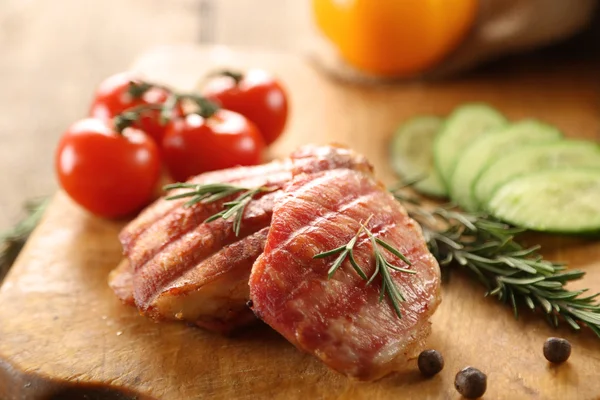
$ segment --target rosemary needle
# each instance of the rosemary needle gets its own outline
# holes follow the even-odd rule
[[[239,236],[243,214],[246,206],[253,198],[256,194],[269,190],[262,187],[252,189],[248,189],[244,191],[232,201],[226,202],[223,204],[224,208],[223,210],[206,219],[205,222],[209,222],[219,218],[228,219],[233,217],[233,228],[236,236]]]
[[[369,280],[366,275],[354,258],[353,250],[360,234],[366,225],[362,224],[355,235],[347,244],[326,252],[319,253],[313,257],[314,259],[325,258],[339,253],[339,255],[334,262],[328,271],[328,278],[332,278],[347,256],[352,266],[358,275],[365,280]],[[366,224],[371,217],[370,216],[365,224]]]
[[[48,204],[48,199],[29,201],[25,205],[25,209],[27,213],[26,217],[9,230],[0,233],[0,282],[8,271],[20,252],[32,231],[38,224]]]
[[[184,198],[192,198],[184,203],[184,207],[189,207],[201,202],[204,203],[213,203],[237,194],[239,194],[235,199],[223,203],[223,209],[219,212],[207,218],[204,222],[210,222],[220,218],[225,219],[233,218],[233,229],[236,235],[239,237],[244,211],[249,202],[259,193],[272,191],[275,189],[262,186],[254,188],[250,188],[224,183],[201,184],[183,183],[177,183],[164,186],[163,190],[168,191],[176,189],[189,189],[189,191],[166,197],[167,200],[172,200]]]

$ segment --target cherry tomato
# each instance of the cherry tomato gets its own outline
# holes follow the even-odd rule
[[[240,113],[256,124],[267,145],[275,141],[281,134],[285,126],[288,114],[288,101],[287,96],[281,84],[265,71],[261,70],[249,70],[243,75],[234,77],[222,75],[208,81],[203,91],[203,95],[220,104],[223,108]]]
[[[164,89],[154,87],[144,92],[140,97],[136,98],[129,93],[132,81],[135,84],[141,84],[140,80],[132,74],[127,72],[117,74],[109,77],[102,82],[97,89],[93,103],[90,110],[90,116],[108,120],[125,111],[134,107],[142,105],[160,105],[164,103],[170,94]],[[133,125],[150,135],[159,145],[164,135],[165,127],[160,122],[160,110],[149,110],[142,114],[139,120]],[[181,112],[178,108],[176,112]]]
[[[61,139],[56,152],[55,167],[61,186],[73,200],[91,212],[102,217],[114,218],[126,216],[138,210],[150,201],[159,178],[160,162],[158,146],[146,134],[135,128],[124,128],[122,135],[115,132],[110,123],[99,119],[88,118],[79,121],[70,126]]]
[[[265,146],[264,142],[256,126],[242,115],[225,109],[221,109],[207,119],[197,114],[189,114],[183,118],[173,120],[167,127],[167,131],[162,143],[162,153],[167,167],[173,179],[177,181],[185,181],[190,177],[208,171],[228,168],[240,165],[255,165],[262,162],[262,152]]]

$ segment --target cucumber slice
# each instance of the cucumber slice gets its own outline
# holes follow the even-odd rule
[[[484,104],[472,103],[456,108],[448,118],[438,134],[434,143],[434,160],[437,169],[447,189],[453,172],[459,157],[467,145],[476,137],[482,133],[491,129],[497,128],[506,124],[506,118],[496,110]]]
[[[549,169],[582,168],[600,168],[600,146],[596,143],[585,141],[566,140],[557,142],[528,146],[516,149],[510,153],[502,156],[486,167],[474,184],[473,192],[480,208],[485,208],[491,197],[502,185],[519,176],[537,171]]]
[[[514,225],[537,231],[568,233],[587,233],[600,231],[600,169],[568,169],[566,170],[546,170],[518,177],[502,186],[492,197],[489,203],[489,209],[495,217]]]
[[[476,211],[479,207],[473,191],[473,186],[481,173],[489,163],[518,146],[532,143],[557,141],[562,138],[562,134],[556,127],[534,120],[524,120],[486,133],[476,138],[474,142],[467,147],[458,161],[450,181],[450,199],[467,211]]]
[[[445,197],[447,193],[439,175],[434,166],[432,152],[432,144],[436,134],[443,122],[441,118],[434,116],[417,116],[406,121],[396,130],[391,147],[391,160],[394,171],[404,179],[409,180],[424,178],[413,185],[415,189],[427,195],[439,197]]]

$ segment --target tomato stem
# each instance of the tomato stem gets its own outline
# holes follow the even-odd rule
[[[218,70],[214,72],[207,75],[210,77],[211,76],[223,76],[232,78],[235,81],[236,85],[240,83],[240,81],[244,78],[244,74],[242,72],[229,70]]]
[[[158,86],[156,85],[142,81],[133,81],[132,79],[129,83],[128,93],[135,99],[139,99],[149,90]]]
[[[159,124],[166,125],[173,117],[175,108],[183,101],[187,100],[194,104],[197,109],[196,113],[204,118],[209,118],[217,112],[220,108],[218,104],[200,95],[189,93],[179,93],[165,86],[145,81],[130,81],[128,92],[133,98],[140,98],[149,90],[154,88],[161,89],[169,93],[169,96],[164,104],[143,104],[127,110],[113,118],[114,127],[117,133],[122,134],[124,129],[135,124],[143,114],[153,110],[160,110],[160,115]],[[226,73],[236,79],[241,74],[231,73]]]
[[[159,104],[144,104],[132,108],[118,115],[113,118],[113,122],[115,130],[118,134],[122,134],[123,130],[131,126],[138,121],[141,116],[146,113],[153,110],[162,110],[163,106]]]
[[[202,96],[194,94],[177,94],[177,97],[181,100],[188,100],[192,102],[199,110],[194,113],[196,113],[204,118],[209,118],[212,116],[221,108],[220,105]]]
[[[181,100],[177,94],[171,92],[169,96],[165,102],[161,110],[160,115],[159,123],[164,126],[171,120],[175,112],[175,109]]]

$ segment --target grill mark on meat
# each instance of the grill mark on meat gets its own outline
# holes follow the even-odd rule
[[[223,183],[240,184],[244,182],[251,184],[253,180],[259,180],[261,184],[265,182],[265,178],[269,177],[276,182],[289,180],[291,177],[292,161],[288,159],[281,161],[277,160],[270,163],[252,167],[237,167],[229,169],[205,173],[190,179],[188,183],[196,184]],[[178,209],[188,200],[184,199],[166,200],[164,197],[159,199],[147,208],[134,220],[124,228],[119,237],[123,246],[126,256],[137,239],[141,235],[149,228],[158,221],[167,216],[174,210]],[[177,189],[170,192],[170,196],[185,192],[189,189]]]
[[[263,250],[269,228],[263,229],[243,239],[225,247],[213,255],[192,268],[179,278],[169,283],[164,289],[154,300],[148,310],[147,315],[156,320],[175,319],[190,321],[214,331],[217,327],[220,332],[225,332],[233,328],[254,321],[254,315],[246,305],[249,298],[248,280],[253,262]]]
[[[298,347],[315,355],[332,368],[360,379],[375,379],[404,366],[407,356],[415,355],[429,330],[428,318],[439,303],[439,267],[427,249],[419,227],[389,193],[364,174],[347,170],[322,172],[319,188],[309,177],[296,177],[288,189],[287,197],[275,209],[265,251],[255,262],[250,280],[251,299],[256,314]],[[336,257],[314,260],[313,255],[344,245],[354,236],[360,225],[371,214],[375,214],[368,224],[374,235],[383,238],[402,252],[414,263],[411,268],[384,250],[384,257],[394,265],[418,270],[417,276],[390,270],[392,278],[402,291],[407,301],[400,303],[403,319],[398,319],[387,298],[379,304],[381,281],[378,276],[369,287],[355,272],[346,260],[331,279],[327,280],[327,271]],[[368,276],[374,271],[371,242],[362,239],[355,247],[355,259]],[[338,217],[329,211],[345,204],[344,190],[369,199],[365,207],[345,207]],[[297,229],[290,221],[311,222],[316,225],[302,234],[293,236],[292,231]],[[340,200],[336,202],[320,194],[324,190]],[[302,190],[309,187],[315,190]]]
[[[370,230],[375,238],[383,238],[387,235],[393,226],[389,224],[385,226],[370,227]],[[369,238],[363,236],[363,238],[358,240],[355,245],[355,248],[365,247],[363,246],[371,247],[371,243]],[[301,271],[301,281],[305,280],[307,276],[312,275],[314,270],[308,269],[308,268]],[[285,252],[292,257],[296,257],[297,255],[290,252],[289,250],[280,247],[272,250],[274,253],[281,252]],[[287,292],[286,298],[293,298],[297,291],[301,291],[302,287],[300,286]],[[397,261],[386,252],[384,254],[386,259],[392,263],[397,265]],[[327,279],[331,281],[344,279],[339,278],[337,273],[330,278]],[[356,274],[356,283],[361,286],[363,283]],[[423,257],[421,257],[410,261],[413,262],[423,262]],[[412,267],[402,263],[401,268],[410,269]],[[346,241],[337,246],[333,245],[332,248],[336,248],[347,243]],[[405,253],[410,254],[414,253],[414,248]],[[406,293],[403,293],[407,299],[412,296]],[[311,232],[307,230],[303,234],[308,234]],[[370,260],[366,260],[367,264],[366,265],[370,264]],[[376,278],[375,283],[380,282]],[[311,257],[319,253],[317,252],[311,256]],[[336,256],[332,256],[334,260]],[[358,265],[362,265],[360,261]],[[374,287],[379,290],[377,286]]]
[[[267,248],[266,250],[272,252],[274,257],[279,252],[286,252],[292,257],[297,256],[298,249],[294,249],[296,254],[292,254],[286,248],[289,244],[300,236],[307,235],[319,231],[323,231],[322,227],[317,226],[325,221],[331,221],[334,217],[341,218],[345,217],[339,214],[355,206],[368,201],[368,199],[373,197],[373,193],[369,193],[353,199],[349,198],[345,199],[346,202],[340,205],[340,211],[336,211],[331,208],[313,202],[312,205],[320,210],[324,210],[325,214],[321,215],[316,214],[315,218],[309,221],[306,226],[293,231],[292,233],[282,244],[275,248]],[[347,230],[338,229],[337,232],[331,229],[326,232],[322,232],[323,236],[328,236],[342,238],[348,235]],[[313,269],[307,268],[300,272],[303,278],[313,273]],[[355,246],[358,247],[365,244],[370,245],[368,237],[358,241]],[[330,248],[335,248],[347,244],[343,240],[339,240],[337,244],[333,244]],[[349,226],[355,225],[357,222],[348,217],[346,221]],[[382,233],[377,229],[372,229],[373,234],[377,237]],[[292,297],[299,288],[294,288],[287,296]],[[312,257],[320,252],[315,250],[308,255]],[[338,224],[335,228],[345,226],[342,224]],[[285,207],[285,202],[281,202],[281,207]],[[335,274],[331,279],[336,279]],[[353,232],[356,233],[357,227]]]
[[[353,198],[350,196],[344,199],[346,202],[339,205],[339,210],[337,211],[330,207],[327,207],[317,203],[313,202],[313,206],[322,209],[327,210],[324,215],[317,215],[304,226],[296,230],[292,231],[290,236],[285,240],[287,241],[283,243],[276,249],[271,250],[274,251],[282,251],[282,246],[288,245],[292,241],[298,236],[306,234],[318,228],[318,225],[324,221],[330,220],[334,217],[339,217],[340,213],[366,202],[367,202],[370,197],[374,197],[372,193],[362,195],[357,198]],[[284,208],[286,203],[281,203]]]
[[[207,204],[199,203],[189,208],[181,207],[169,214],[164,218],[158,221],[137,239],[135,247],[131,249],[127,255],[133,261],[136,266],[135,270],[141,268],[154,257],[164,251],[168,251],[176,246],[180,240],[185,240],[187,235],[192,233],[204,224],[205,220],[223,209],[223,203],[234,199],[238,195],[234,195],[221,201]],[[251,223],[258,218],[263,216],[264,212],[258,214],[257,210],[272,209],[272,204],[277,192],[272,192],[257,195],[253,201],[249,203],[244,214],[244,224]]]
[[[222,210],[224,202],[234,200],[239,194],[235,194],[217,202],[209,203],[198,203],[190,207],[183,207],[185,199],[178,202],[179,206],[159,219],[137,236],[133,246],[131,245],[125,250],[125,254],[134,262],[135,269],[147,262],[155,255],[160,252],[168,245],[179,238],[190,230],[203,223],[206,219]],[[279,173],[274,176],[235,181],[231,183],[246,187],[266,186],[279,188],[291,179],[291,172]],[[256,199],[270,195],[266,194],[256,194]]]
[[[137,270],[134,279],[134,293],[136,303],[142,312],[147,308],[172,280],[183,274],[195,265],[219,251],[222,247],[243,239],[247,236],[269,225],[271,216],[271,211],[274,198],[278,196],[280,192],[272,192],[255,201],[249,203],[244,213],[240,236],[236,236],[233,227],[233,220],[218,219],[209,223],[202,223],[192,231],[187,233],[178,240],[171,241],[165,249],[157,254]]]
[[[286,248],[301,236],[305,236],[312,233],[316,236],[313,241],[317,243],[329,236],[334,240],[330,247],[335,248],[348,243],[343,238],[352,233],[356,233],[358,226],[356,221],[348,216],[340,214],[344,211],[349,209],[367,199],[373,197],[373,193],[361,194],[357,199],[353,193],[342,198],[339,203],[333,203],[326,201],[322,204],[312,199],[305,200],[302,197],[315,188],[326,186],[328,182],[332,180],[332,176],[321,172],[317,177],[309,176],[305,178],[307,182],[299,189],[290,194],[275,207],[275,213],[289,206],[289,202],[296,203],[300,201],[311,202],[305,207],[313,211],[307,220],[296,219],[292,221],[285,220],[286,230],[290,232],[289,236],[278,235],[276,239],[268,242],[265,250],[275,257],[281,252],[289,254],[291,258],[299,255],[299,248],[294,248],[292,252]],[[303,248],[309,251],[306,257],[311,258],[320,252],[316,247],[311,248],[310,244],[304,244]],[[319,225],[332,222],[334,218],[343,220],[325,230]],[[299,272],[307,275],[312,274],[313,270],[309,267]],[[269,247],[272,242],[276,242],[277,248]],[[288,294],[293,294],[298,288]],[[334,210],[339,207],[339,211]]]

